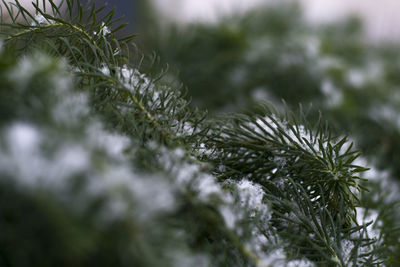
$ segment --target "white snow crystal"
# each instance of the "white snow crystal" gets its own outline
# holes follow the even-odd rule
[[[41,152],[41,146],[44,139],[45,139],[40,130],[35,126],[20,122],[16,122],[5,130],[5,148],[0,150],[0,170],[4,173],[16,178],[15,182],[27,187],[37,186],[47,182],[49,166],[48,161]]]
[[[318,57],[320,54],[321,46],[321,42],[319,39],[314,36],[312,37],[308,37],[305,41],[304,39],[305,50],[307,54],[307,56],[314,58],[314,57]]]
[[[274,116],[271,117],[267,116],[263,118],[257,118],[255,123],[247,123],[247,126],[251,127],[254,131],[260,134],[265,135],[278,136],[282,135],[284,141],[289,144],[294,143],[302,147],[306,150],[314,152],[310,147],[304,140],[305,139],[312,145],[314,150],[317,152],[319,151],[319,147],[318,143],[316,139],[314,139],[313,134],[309,131],[302,125],[292,128],[288,127],[288,122],[282,120]],[[277,162],[281,164],[283,162]],[[284,134],[281,133],[284,132]]]
[[[368,78],[367,76],[368,74],[363,71],[359,69],[352,69],[348,71],[347,79],[350,84],[356,88],[358,88],[364,85],[366,82]]]
[[[261,187],[261,186],[255,184],[247,180],[242,180],[237,184],[237,188],[242,202],[244,202],[251,208],[257,209],[259,207],[263,205],[263,202],[264,192]]]
[[[36,149],[41,139],[39,131],[34,127],[28,124],[24,123],[16,123],[9,128],[7,135],[8,144],[15,154],[19,154],[23,155],[25,152],[30,153]]]
[[[318,69],[324,70],[328,70],[332,68],[342,68],[344,64],[343,63],[339,58],[330,56],[321,56],[317,58],[316,67]]]
[[[137,69],[132,68],[127,65],[125,65],[120,68],[116,68],[117,77],[120,81],[125,87],[127,89],[132,92],[140,93],[142,94],[148,91],[148,92],[152,93],[152,97],[147,104],[152,105],[152,103],[157,103],[159,100],[160,92],[156,90],[155,86],[152,82],[151,79]],[[101,71],[107,73],[107,70],[102,68]]]
[[[78,125],[82,122],[82,118],[88,115],[90,110],[87,103],[88,99],[86,94],[82,93],[76,93],[72,94],[71,93],[67,94],[63,94],[61,98],[60,96],[60,101],[54,107],[52,114],[53,118],[57,123],[61,123],[65,125],[73,126]]]
[[[174,263],[173,266],[178,267],[186,267],[190,266],[203,267],[208,267],[212,266],[210,258],[205,254],[194,254],[187,251],[179,250],[180,251],[175,251],[171,253],[172,257]]]
[[[267,267],[271,266],[278,267],[285,267],[287,262],[286,261],[286,255],[282,248],[278,249],[277,249],[271,252],[267,255],[261,259],[261,260],[257,265],[257,267]]]
[[[100,27],[100,31],[99,32],[102,36],[106,36],[111,33],[111,30],[106,26],[104,22],[103,21]],[[94,31],[93,34],[96,35],[99,33],[97,31]]]
[[[199,194],[199,198],[205,200],[212,194],[221,194],[222,192],[219,184],[216,182],[215,177],[207,174],[203,174],[196,178],[195,183],[195,188],[198,190]]]
[[[214,151],[205,147],[207,146],[203,143],[201,143],[200,146],[201,147],[197,150],[201,153],[207,156],[210,156],[213,152]]]
[[[112,158],[120,158],[123,153],[124,149],[130,145],[130,139],[126,136],[119,134],[114,133],[110,133],[104,130],[102,123],[93,123],[88,127],[87,131],[88,137],[89,135],[88,142],[89,144],[95,147],[100,147],[104,149]]]
[[[367,67],[359,68],[354,68],[349,70],[348,72],[347,79],[350,84],[355,88],[359,88],[363,86],[369,82],[375,82],[380,80],[382,76],[383,70],[382,64],[378,62],[375,62],[378,60],[372,60],[365,66]]]
[[[251,92],[251,96],[253,100],[258,101],[267,101],[271,100],[275,100],[274,98],[273,96],[268,93],[268,88],[267,88],[263,86],[261,86],[254,88]],[[275,101],[274,101],[274,105],[275,103]]]
[[[398,131],[400,131],[400,111],[397,105],[391,105],[387,103],[384,104],[377,105],[375,105],[370,108],[368,113],[372,119],[380,123],[383,121],[390,126],[397,128]]]
[[[286,266],[289,267],[314,267],[315,265],[314,263],[306,259],[301,259],[299,260],[293,260],[288,262]]]
[[[105,36],[111,33],[111,30],[106,26],[104,22],[102,22],[101,28],[101,32],[103,36]]]
[[[42,14],[39,13],[35,15],[34,19],[31,24],[31,26],[48,25],[53,24],[54,22],[53,20],[45,18]]]
[[[351,256],[352,252],[354,248],[354,242],[347,239],[343,239],[341,242],[341,248],[342,256],[345,262],[348,262]],[[335,260],[338,261],[337,257]]]
[[[379,221],[377,221],[377,219],[379,215],[378,211],[369,209],[368,212],[365,208],[359,207],[356,208],[357,218],[357,222],[360,226],[361,225],[372,222],[371,224],[366,227],[368,237],[371,238],[379,238],[380,233],[377,227],[379,223]]]
[[[101,66],[100,70],[104,75],[108,76],[110,75],[110,71],[109,67],[105,64],[103,63]]]
[[[285,167],[286,163],[286,158],[284,157],[279,156],[275,156],[274,158],[274,162],[276,163],[278,167],[282,168]]]
[[[141,206],[144,207],[141,215],[151,215],[161,211],[168,211],[173,209],[175,205],[174,189],[171,185],[166,179],[162,179],[162,177],[144,177],[140,179],[136,178],[134,182],[133,191],[135,195],[135,199],[140,202]]]
[[[261,260],[257,265],[257,267],[310,267],[314,267],[315,265],[314,263],[306,259],[299,259],[295,260],[287,261],[287,257],[286,254],[282,248],[279,248],[274,250],[268,254],[264,256]]]
[[[275,135],[275,131],[278,129],[277,125],[272,119],[267,116],[263,118],[264,119],[258,118],[256,119],[256,123],[249,123],[249,127],[250,126],[258,133],[263,134],[264,132],[262,131],[265,131],[271,135]]]
[[[256,216],[254,215],[262,216],[262,220],[266,222],[270,219],[270,210],[267,204],[263,202],[264,192],[260,186],[245,179],[239,182],[231,180],[227,180],[225,184],[234,186],[234,187],[239,198],[239,206],[232,205],[222,206],[220,208],[221,215],[222,215],[228,228],[233,228],[238,220],[241,220],[245,214],[247,210],[250,214],[250,216]],[[225,197],[226,203],[229,204],[234,204],[232,199]]]
[[[221,206],[219,209],[220,212],[225,222],[225,225],[230,229],[234,229],[236,223],[238,219],[238,216],[231,207],[227,206]]]
[[[336,107],[340,105],[343,101],[343,94],[341,90],[335,86],[331,80],[324,80],[321,86],[321,90],[325,97],[325,101],[329,107]]]
[[[45,78],[53,85],[48,85],[57,89],[57,92],[66,92],[67,89],[69,89],[72,82],[71,76],[68,74],[67,69],[68,69],[67,64],[65,60],[59,60],[55,61],[55,59],[40,53],[36,53],[31,56],[26,56],[21,58],[17,64],[11,71],[9,74],[10,79],[18,85],[22,90],[26,89],[26,85],[30,82],[33,77],[39,73],[50,70],[52,75]]]
[[[74,173],[76,173],[84,170],[88,167],[90,163],[90,159],[89,152],[82,147],[75,144],[70,144],[72,145],[67,145],[63,148],[59,149],[58,153],[54,157],[54,169],[58,172],[53,175],[64,176],[68,176]]]

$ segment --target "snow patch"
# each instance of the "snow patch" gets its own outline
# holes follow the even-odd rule
[[[366,227],[366,233],[368,237],[374,239],[378,239],[380,235],[380,231],[376,228],[383,224],[382,223],[381,221],[378,221],[379,213],[378,211],[369,209],[367,211],[366,209],[361,207],[357,207],[356,209],[357,219],[356,217],[358,225],[363,225],[368,223],[372,223]]]
[[[35,15],[34,19],[31,24],[31,26],[36,26],[47,25],[54,24],[55,22],[55,21],[44,17],[42,14],[39,13]]]
[[[103,36],[106,36],[110,34],[111,32],[111,30],[106,26],[104,22],[103,21],[100,27],[100,31],[98,32],[95,31],[94,33],[93,31],[94,35],[98,35],[99,33]]]
[[[334,84],[331,80],[326,79],[322,82],[321,87],[321,91],[325,97],[325,100],[328,106],[329,107],[333,108],[334,107],[340,106],[343,102],[344,96],[343,97],[343,92],[337,87]]]

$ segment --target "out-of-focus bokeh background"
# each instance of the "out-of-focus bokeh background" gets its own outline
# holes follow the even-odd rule
[[[153,2],[159,12],[166,15],[170,19],[183,23],[199,21],[204,22],[215,22],[222,16],[234,13],[247,11],[264,5],[279,4],[286,4],[289,2],[298,2],[304,10],[304,14],[307,20],[312,23],[323,23],[339,21],[350,15],[355,15],[361,18],[366,27],[365,32],[369,39],[374,41],[389,40],[399,41],[400,37],[400,30],[398,26],[400,22],[400,18],[398,14],[400,10],[400,2],[395,0],[384,0],[380,1],[366,0],[333,1],[329,0],[307,0],[289,1],[285,0],[281,1],[273,0],[222,0],[218,1],[210,0],[201,1],[191,0],[153,0]]]

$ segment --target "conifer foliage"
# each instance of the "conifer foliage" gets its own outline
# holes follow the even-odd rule
[[[150,57],[140,55],[132,44],[133,36],[117,37],[117,33],[124,25],[102,6],[84,5],[78,0],[33,1],[34,13],[17,3],[3,1],[1,26],[0,63],[0,266],[302,266],[397,266],[399,253],[396,197],[385,199],[389,176],[371,182],[363,178],[368,167],[350,138],[333,132],[323,121],[323,115],[317,120],[306,115],[301,107],[292,110],[286,106],[277,110],[266,104],[260,104],[256,111],[213,117],[191,106],[183,89],[164,79],[165,71],[145,68]]]

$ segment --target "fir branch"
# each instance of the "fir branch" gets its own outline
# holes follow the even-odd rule
[[[320,239],[314,243],[307,234],[299,242],[312,242],[314,249],[321,252],[325,259],[335,265],[346,266],[340,241],[347,228],[351,227],[356,223],[355,214],[355,209],[359,204],[358,192],[364,189],[360,184],[361,179],[357,174],[368,169],[354,165],[353,162],[359,155],[357,151],[352,150],[352,144],[347,144],[347,138],[334,138],[324,132],[321,125],[315,130],[307,128],[304,117],[300,120],[292,114],[281,117],[269,109],[264,109],[265,117],[252,115],[234,116],[229,121],[222,127],[215,128],[210,135],[209,149],[214,152],[208,157],[217,165],[216,174],[223,180],[228,179],[249,179],[264,186],[275,208],[274,213],[290,224],[289,228],[284,227],[279,231],[283,233],[295,226],[309,230],[296,230],[296,233],[311,233]],[[284,214],[291,213],[296,214],[294,220]],[[333,245],[331,238],[338,238]],[[310,252],[304,252],[305,256]]]

